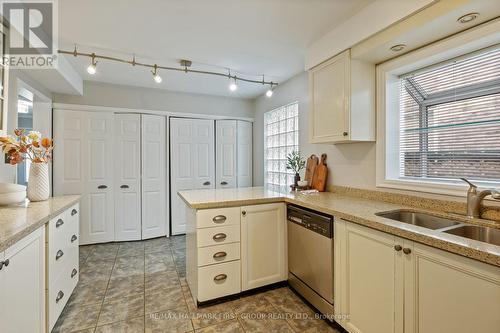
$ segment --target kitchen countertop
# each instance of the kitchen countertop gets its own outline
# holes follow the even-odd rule
[[[329,214],[342,219],[431,246],[500,267],[500,246],[486,243],[449,234],[439,231],[400,222],[375,215],[375,213],[399,209],[405,209],[432,213],[433,215],[446,217],[466,223],[473,223],[467,217],[447,214],[440,211],[435,211],[420,209],[410,206],[379,201],[330,192],[315,193],[311,194],[274,192],[261,187],[252,187],[250,188],[194,190],[186,191],[178,191],[179,195],[190,208],[197,209],[206,209],[280,202],[284,202],[294,204]]]
[[[27,200],[23,203],[17,205],[3,206],[0,207],[0,251],[4,250],[43,225],[56,216],[80,200],[80,195],[69,195],[65,196],[52,197],[45,201],[35,202],[30,202]]]

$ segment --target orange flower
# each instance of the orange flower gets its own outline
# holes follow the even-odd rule
[[[39,148],[39,143],[35,141],[33,141],[32,144],[34,147]]]
[[[15,129],[14,132],[16,136],[21,136],[23,134],[24,130],[22,129]]]
[[[41,144],[44,148],[48,149],[47,148],[51,147],[52,143],[52,140],[49,138],[44,138],[41,140]]]

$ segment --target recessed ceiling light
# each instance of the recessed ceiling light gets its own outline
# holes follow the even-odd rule
[[[462,16],[457,19],[458,22],[463,24],[468,23],[476,19],[479,15],[479,13],[475,13],[477,12],[473,13],[469,13]]]
[[[390,48],[391,51],[395,52],[399,52],[406,48],[406,45],[404,44],[399,44],[395,45],[391,47]]]

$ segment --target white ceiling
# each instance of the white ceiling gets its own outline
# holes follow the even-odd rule
[[[179,58],[193,60],[193,69],[206,69],[224,72],[224,68],[228,67],[242,75],[261,79],[261,74],[266,74],[266,80],[283,82],[304,69],[304,52],[311,43],[357,12],[373,0],[168,0],[149,0],[145,1],[129,0],[59,0],[59,48],[71,50],[75,42],[81,50],[128,58],[136,53],[137,60],[177,67]],[[148,69],[103,61],[98,62],[98,75],[92,76],[86,74],[89,59],[66,56],[72,65],[85,80],[91,80],[137,86],[161,88],[169,90],[246,98],[253,98],[265,92],[266,88],[261,85],[240,83],[236,94],[228,91],[228,79],[201,75],[172,72],[159,72],[164,81],[159,85],[154,82]]]

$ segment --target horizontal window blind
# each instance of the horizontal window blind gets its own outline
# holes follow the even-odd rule
[[[435,180],[440,179],[449,180],[465,177],[470,179],[496,182],[500,181],[500,46],[481,51],[437,66],[400,76],[400,145],[399,149],[400,177],[407,178]]]
[[[298,151],[298,132],[299,128],[298,123],[298,103],[292,103],[265,113],[264,117],[265,143],[265,182],[267,187],[273,190],[284,190],[293,183],[293,172],[286,169],[286,156],[293,151]]]

